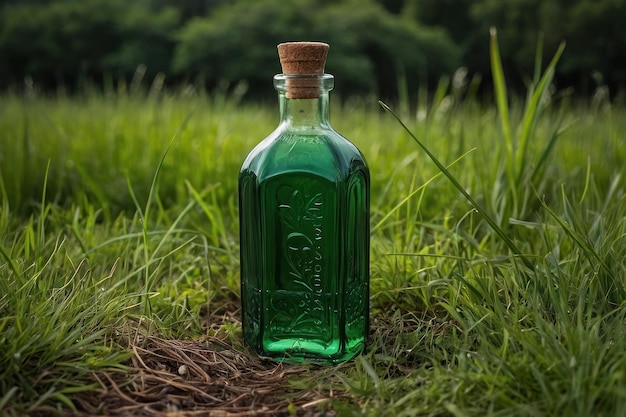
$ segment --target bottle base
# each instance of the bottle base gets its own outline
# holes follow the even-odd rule
[[[352,360],[366,349],[364,341],[354,342],[347,348],[343,350],[338,349],[338,343],[330,346],[300,339],[283,339],[265,345],[263,351],[258,352],[259,356],[281,362],[293,364],[315,363],[320,364],[336,364]]]

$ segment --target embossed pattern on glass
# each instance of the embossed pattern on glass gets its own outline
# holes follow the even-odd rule
[[[239,197],[240,201],[242,321],[245,342],[261,355],[296,361],[308,359],[336,362],[351,359],[364,348],[368,331],[369,263],[369,171],[362,156],[355,146],[333,130],[328,123],[328,79],[321,80],[322,93],[319,99],[285,99],[280,81],[276,80],[281,102],[281,123],[277,130],[255,148],[246,159],[240,173]]]

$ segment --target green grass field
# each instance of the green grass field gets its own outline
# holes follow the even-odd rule
[[[277,123],[277,109],[272,105],[238,104],[236,98],[223,94],[208,96],[187,89],[150,96],[137,92],[89,93],[73,98],[3,95],[0,102],[0,415],[100,414],[175,415],[243,415],[253,409],[266,414],[316,415],[321,409],[341,415],[398,416],[614,416],[626,407],[626,109],[605,102],[573,103],[565,96],[549,93],[536,76],[537,94],[526,100],[507,98],[503,82],[496,81],[495,101],[460,100],[455,88],[440,89],[414,111],[391,105],[421,145],[374,98],[331,102],[331,119],[335,128],[355,143],[366,156],[372,172],[371,337],[368,351],[353,362],[333,367],[279,365],[256,358],[242,346],[239,313],[237,174],[244,157]]]

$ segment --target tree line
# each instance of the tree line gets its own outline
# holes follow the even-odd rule
[[[245,81],[252,91],[266,91],[273,75],[280,70],[274,45],[288,40],[320,40],[332,44],[326,70],[336,75],[343,94],[376,94],[382,97],[394,96],[400,87],[411,91],[423,84],[435,81],[463,66],[471,74],[489,75],[488,28],[497,27],[505,70],[523,86],[525,77],[531,77],[537,57],[548,59],[562,41],[567,41],[567,47],[559,65],[556,80],[560,88],[571,87],[584,96],[600,85],[610,86],[611,91],[620,91],[626,84],[626,32],[620,29],[626,18],[626,0],[213,0],[0,0],[0,89],[20,89],[26,79],[45,89],[65,88],[75,90],[86,84],[103,85],[131,79],[138,68],[145,69],[144,79],[153,79],[158,73],[169,86],[196,82],[208,88]]]

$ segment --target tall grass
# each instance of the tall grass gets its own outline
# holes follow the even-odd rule
[[[398,120],[371,101],[332,102],[332,124],[363,151],[372,171],[372,336],[369,351],[354,362],[329,369],[316,369],[289,382],[298,389],[341,392],[331,405],[343,415],[401,416],[418,415],[614,415],[626,405],[625,285],[626,267],[626,198],[624,193],[626,109],[560,102],[548,89],[561,49],[543,71],[537,69],[524,102],[508,96],[494,33],[491,42],[496,106],[486,106],[474,98],[461,100],[462,83],[443,81],[427,105],[422,95],[418,114],[411,115],[407,107],[398,112]],[[274,107],[239,103],[228,98],[181,91],[144,96],[95,92],[74,98],[1,96],[0,112],[0,413],[15,415],[71,409],[73,393],[96,388],[91,372],[128,372],[128,341],[139,333],[192,339],[219,330],[239,344],[238,323],[204,323],[207,312],[238,299],[238,238],[236,178],[243,157],[276,123]]]
[[[362,394],[378,398],[374,406],[368,401],[359,411],[369,415],[417,415],[428,414],[477,415],[609,415],[626,404],[624,366],[626,359],[626,346],[624,341],[625,299],[625,195],[619,171],[603,193],[590,183],[589,169],[580,197],[569,196],[564,185],[551,197],[560,200],[558,205],[547,204],[545,196],[538,195],[536,180],[542,181],[542,191],[550,179],[537,176],[553,148],[561,128],[553,129],[543,150],[534,161],[528,155],[528,142],[540,115],[539,99],[545,95],[557,61],[563,50],[562,45],[542,76],[536,75],[521,117],[518,141],[514,141],[509,116],[509,105],[494,31],[491,38],[492,69],[503,138],[504,168],[508,189],[495,188],[492,192],[500,196],[498,211],[491,212],[480,204],[451,172],[387,105],[380,103],[392,115],[473,208],[480,219],[488,224],[496,240],[487,244],[472,233],[477,229],[458,224],[450,234],[456,242],[446,247],[446,255],[432,253],[434,259],[444,257],[452,263],[442,283],[440,275],[424,284],[401,288],[403,292],[414,291],[419,302],[412,305],[432,306],[431,320],[437,320],[437,309],[442,309],[449,330],[435,339],[427,334],[434,328],[417,327],[414,331],[416,343],[407,350],[410,356],[420,343],[429,347],[418,349],[418,363],[408,382],[403,377],[383,385],[372,364],[365,361],[359,379],[370,382],[361,386]],[[508,213],[510,225],[532,229],[534,237],[501,226],[501,212]],[[389,376],[389,356],[373,355],[369,360],[377,362],[384,375]],[[543,211],[525,212],[531,197],[540,200]],[[428,258],[423,251],[399,256]],[[494,257],[496,247],[511,253]],[[515,240],[525,244],[527,252],[522,252]],[[534,214],[534,221],[522,221],[529,214]],[[422,274],[433,269],[422,266]],[[433,228],[436,235],[441,235],[441,229]],[[433,262],[440,274],[444,269]]]

